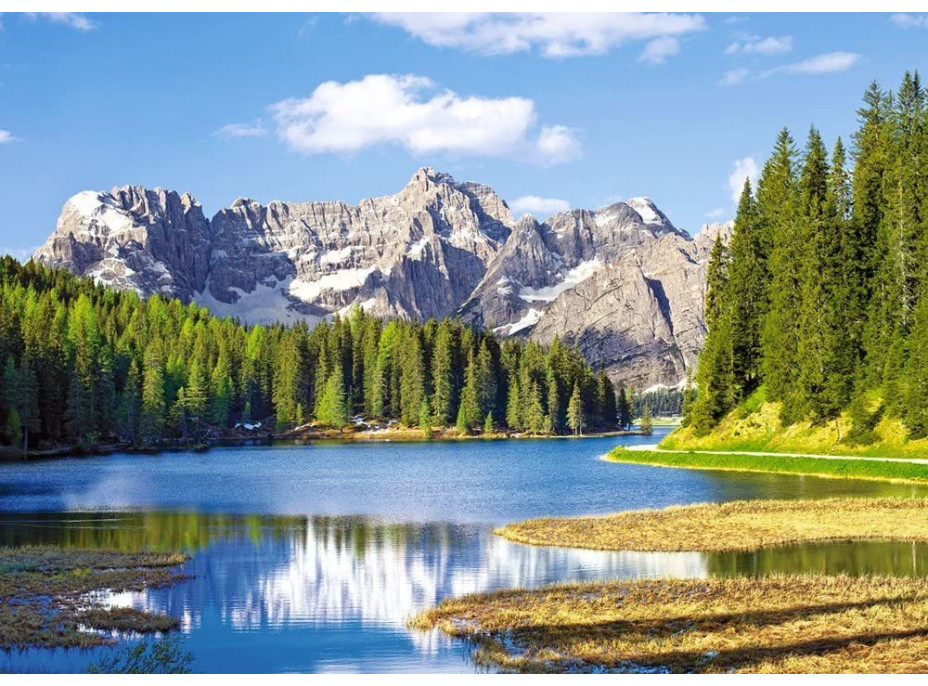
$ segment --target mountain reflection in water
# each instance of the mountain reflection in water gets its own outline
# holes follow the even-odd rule
[[[180,618],[199,671],[372,671],[473,670],[464,645],[436,633],[407,630],[408,617],[451,596],[503,588],[531,587],[558,582],[595,579],[776,573],[790,571],[924,574],[928,566],[928,546],[874,542],[796,546],[756,552],[719,554],[608,552],[523,546],[493,535],[491,524],[409,524],[368,517],[250,517],[187,513],[148,512],[4,516],[0,522],[0,544],[48,543],[74,547],[184,549],[193,555],[182,571],[194,577],[169,588],[112,595],[110,603],[168,613]],[[55,669],[79,669],[96,651],[41,651],[41,661]],[[2,656],[10,668],[37,663],[39,650]]]

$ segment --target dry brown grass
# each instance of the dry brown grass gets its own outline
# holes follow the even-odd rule
[[[661,510],[644,510],[594,517],[534,519],[501,527],[496,533],[510,540],[524,544],[610,550],[661,551],[721,551],[748,550],[795,543],[858,540],[928,541],[928,498],[836,499],[786,501],[759,500],[672,507]]]
[[[19,548],[0,548],[0,648],[51,647],[91,647],[108,641],[101,633],[82,631],[82,627],[98,630],[147,633],[177,628],[177,619],[131,609],[108,609],[100,605],[99,591],[134,591],[168,585],[182,578],[173,568],[187,560],[184,555],[142,552],[134,553],[100,550],[72,550],[60,548],[31,546]]]
[[[786,576],[755,579],[649,580],[562,585],[531,591],[504,591],[449,600],[415,618],[410,625],[422,629],[437,628],[453,636],[477,641],[476,661],[512,672],[565,671],[775,672],[928,673],[928,579]]]

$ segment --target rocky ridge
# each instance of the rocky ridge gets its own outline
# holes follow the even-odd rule
[[[361,200],[356,206],[341,202],[272,202],[267,205],[241,198],[208,220],[192,195],[134,186],[79,193],[66,201],[54,232],[33,258],[145,296],[155,293],[203,304],[221,316],[236,316],[250,323],[303,320],[314,322],[358,305],[374,316],[422,319],[452,315],[494,330],[499,336],[521,336],[548,343],[556,336],[578,346],[591,363],[605,365],[614,380],[643,388],[659,383],[675,384],[691,369],[705,336],[703,305],[706,259],[716,236],[729,236],[731,224],[706,226],[694,239],[677,227],[647,198],[634,198],[594,211],[580,209],[560,213],[540,222],[528,215],[515,220],[506,204],[489,186],[455,180],[451,176],[423,167],[397,194]]]

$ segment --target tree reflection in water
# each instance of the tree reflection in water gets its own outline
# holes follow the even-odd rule
[[[194,578],[169,588],[113,595],[112,604],[165,612],[180,618],[199,671],[245,671],[351,669],[379,671],[468,670],[466,647],[434,632],[422,633],[406,629],[407,618],[447,597],[502,588],[531,587],[563,581],[616,578],[815,572],[863,574],[924,574],[928,567],[928,546],[879,542],[804,545],[747,553],[718,554],[607,552],[522,546],[492,535],[492,525],[427,523],[409,524],[369,517],[234,516],[188,512],[39,514],[0,517],[0,545],[40,543],[86,548],[182,550],[193,554],[184,571]],[[55,654],[52,664],[67,669],[86,662],[86,656]],[[12,658],[20,667],[28,657]]]

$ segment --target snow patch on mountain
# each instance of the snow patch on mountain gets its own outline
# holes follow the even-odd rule
[[[260,283],[250,293],[236,287],[230,287],[229,291],[236,294],[238,299],[233,303],[224,302],[212,296],[209,280],[203,292],[195,294],[194,301],[199,305],[208,308],[214,314],[221,317],[235,317],[249,325],[304,321],[311,326],[321,321],[321,317],[302,313],[295,309],[292,302],[283,294],[290,284],[288,280],[272,286]]]
[[[581,263],[567,271],[559,282],[554,285],[535,289],[526,287],[520,288],[519,297],[526,302],[552,302],[565,291],[574,287],[578,284],[590,277],[603,268],[603,264],[598,257]]]
[[[494,328],[495,333],[503,335],[510,336],[535,325],[541,320],[544,315],[543,311],[533,308],[529,308],[525,315],[519,320],[513,323]]]
[[[329,273],[314,281],[308,282],[295,278],[288,287],[287,292],[298,299],[309,303],[315,301],[324,291],[345,291],[363,287],[368,278],[380,269],[375,265],[365,268],[352,268],[339,270]]]

